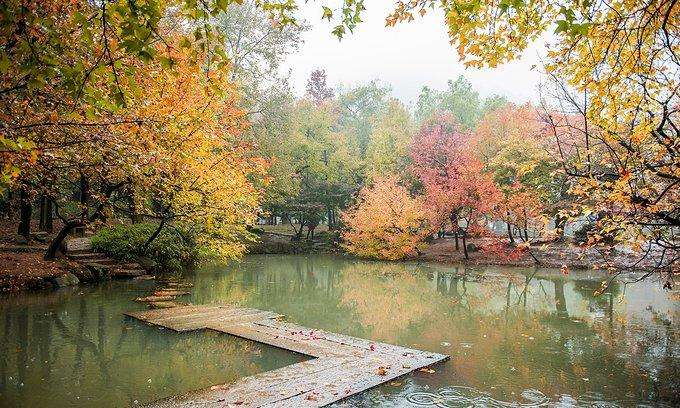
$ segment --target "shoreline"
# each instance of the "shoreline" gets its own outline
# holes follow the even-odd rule
[[[9,246],[0,244],[0,293],[15,293],[31,291],[52,290],[67,287],[76,287],[81,284],[98,283],[114,280],[146,280],[151,278],[147,270],[143,270],[139,264],[134,264],[136,269],[131,269],[129,265],[109,258],[105,254],[93,260],[89,253],[82,259],[76,259],[79,255],[83,255],[83,250],[73,251],[73,254],[52,260],[45,260],[44,256],[47,246],[43,245],[15,245]]]
[[[488,244],[483,239],[469,240],[479,248],[470,252],[470,259],[465,259],[462,249],[455,251],[455,238],[444,237],[434,240],[420,256],[395,262],[430,262],[445,265],[528,267],[537,267],[561,269],[567,273],[571,270],[589,271],[611,276],[608,269],[601,268],[597,250],[577,246],[569,243],[552,243],[532,248],[533,255],[541,262],[537,263],[526,250],[514,256],[487,248]],[[133,277],[115,276],[92,268],[65,257],[50,261],[43,260],[44,247],[36,245],[0,246],[0,293],[13,293],[27,291],[38,291],[118,279],[136,279]],[[247,255],[266,254],[325,254],[360,259],[343,251],[331,242],[310,240],[292,241],[288,235],[264,233],[260,242],[250,245]],[[626,253],[618,253],[620,269],[630,272],[635,272],[625,267]]]

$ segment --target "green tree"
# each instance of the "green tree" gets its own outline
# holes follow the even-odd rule
[[[293,188],[283,200],[281,211],[288,216],[294,216],[301,226],[296,235],[301,236],[303,226],[313,229],[324,217],[331,226],[336,222],[338,209],[345,208],[353,195],[358,190],[363,177],[359,159],[349,148],[345,135],[336,130],[337,116],[337,109],[330,101],[319,105],[309,100],[302,100],[296,105],[293,120],[293,133],[284,146],[286,155],[278,159],[286,162],[285,166],[293,172],[289,176],[293,183]]]
[[[473,88],[471,83],[461,74],[455,81],[449,80],[447,84],[447,88],[443,91],[434,90],[428,87],[423,87],[417,101],[414,115],[417,122],[422,123],[430,119],[438,112],[450,112],[457,123],[461,124],[465,129],[473,129],[481,119],[485,113],[501,106],[507,102],[503,96],[493,95],[485,99],[481,99],[478,92]]]
[[[273,215],[280,214],[280,208],[286,198],[293,193],[296,187],[291,175],[294,171],[286,157],[289,153],[285,148],[287,139],[291,137],[293,130],[293,114],[295,102],[289,84],[289,75],[281,72],[281,65],[287,56],[297,51],[302,43],[301,34],[309,28],[304,23],[275,27],[270,19],[259,9],[256,0],[246,0],[238,7],[232,7],[214,17],[214,24],[223,41],[225,53],[229,56],[232,63],[231,78],[239,83],[243,98],[242,103],[251,126],[244,133],[243,138],[253,144],[253,155],[266,158],[269,162],[265,180],[262,206],[265,212]]]
[[[342,131],[351,138],[352,148],[356,149],[363,158],[373,130],[373,126],[378,115],[386,108],[391,90],[388,86],[383,85],[374,80],[367,84],[361,85],[344,90],[341,90],[337,98],[337,102],[340,113],[338,121],[339,126]]]
[[[365,161],[366,174],[369,179],[380,175],[397,174],[404,174],[409,161],[409,148],[413,135],[413,127],[409,113],[399,101],[392,99],[376,119],[366,152]]]

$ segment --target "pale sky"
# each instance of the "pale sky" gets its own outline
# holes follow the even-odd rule
[[[495,69],[467,69],[459,61],[456,50],[448,43],[448,38],[441,11],[431,11],[424,17],[409,23],[402,23],[394,27],[385,27],[384,22],[394,2],[390,0],[367,0],[362,22],[352,34],[348,34],[340,41],[331,34],[332,25],[321,19],[321,5],[317,2],[300,3],[301,15],[312,28],[302,36],[305,42],[298,53],[289,57],[286,67],[292,69],[291,82],[297,95],[304,94],[306,81],[310,72],[316,68],[324,68],[333,87],[340,85],[351,86],[377,79],[392,86],[394,96],[407,104],[414,103],[423,85],[436,89],[445,89],[447,81],[463,73],[482,96],[498,93],[515,102],[536,101],[538,97],[536,88],[539,81],[539,71],[530,69],[532,65],[540,66],[538,57],[543,48],[543,43],[536,44],[525,52],[523,58]]]

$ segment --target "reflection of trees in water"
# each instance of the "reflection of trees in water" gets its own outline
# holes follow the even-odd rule
[[[615,298],[619,297],[623,290],[624,284],[615,280],[611,281],[604,292],[600,294],[598,291],[602,289],[600,281],[590,280],[578,279],[573,281],[575,291],[588,301],[588,311],[593,314],[607,317],[610,324],[613,324],[614,310],[614,304]]]
[[[600,330],[602,323],[622,340],[634,337],[632,333],[620,331],[625,319],[617,313],[614,299],[621,291],[620,285],[614,284],[610,292],[595,297],[599,281],[578,280],[540,269],[529,269],[520,274],[495,267],[495,277],[478,278],[479,269],[472,271],[459,267],[370,262],[309,256],[257,258],[253,265],[233,271],[230,280],[222,281],[224,275],[219,275],[210,283],[215,285],[209,295],[228,301],[242,295],[241,304],[283,312],[291,320],[307,325],[424,349],[452,354],[452,362],[437,368],[438,375],[430,381],[446,384],[464,383],[482,388],[494,383],[497,393],[510,393],[536,387],[547,394],[562,393],[578,396],[596,388],[613,398],[617,392],[646,396],[654,385],[644,374],[648,369],[638,362],[620,359],[620,355],[627,352],[627,343],[612,340]],[[593,319],[594,308],[604,311],[605,320]],[[644,333],[654,333],[654,327],[643,326]],[[585,316],[580,304],[588,305]]]
[[[2,308],[3,317],[0,326],[0,406],[111,406],[132,405],[134,400],[142,402],[224,381],[228,382],[247,375],[299,361],[297,357],[263,348],[251,343],[228,336],[219,336],[208,332],[180,333],[165,331],[123,318],[122,311],[140,307],[129,300],[135,294],[118,290],[111,293],[104,291],[94,291],[85,296],[72,296],[55,305],[41,305],[34,300],[40,295],[32,295],[23,307],[18,300],[12,307]]]
[[[357,323],[358,319],[351,306],[342,303],[341,273],[337,267],[337,260],[329,257],[273,256],[265,258],[266,262],[258,262],[261,258],[257,257],[232,267],[222,267],[215,270],[203,270],[197,273],[203,283],[194,287],[194,298],[196,303],[217,303],[224,302],[273,311],[286,315],[287,319],[303,325],[360,336],[365,334]]]
[[[232,302],[286,314],[288,319],[305,325],[451,354],[452,362],[436,368],[437,376],[429,379],[434,385],[465,384],[486,390],[491,383],[501,395],[534,387],[549,395],[561,393],[577,396],[593,390],[646,396],[655,393],[668,399],[677,385],[672,369],[678,369],[677,334],[661,320],[633,325],[618,314],[612,301],[615,291],[595,298],[589,287],[600,283],[552,276],[539,278],[536,271],[482,279],[464,273],[464,268],[368,262],[312,257],[272,257],[213,271],[201,271],[194,277],[193,302]],[[14,307],[0,322],[0,388],[19,394],[7,377],[21,375],[20,381],[44,392],[64,386],[64,379],[79,375],[82,393],[96,382],[109,383],[98,397],[120,406],[122,401],[145,400],[201,385],[200,381],[215,375],[225,381],[261,367],[280,366],[289,354],[271,353],[251,343],[237,343],[227,336],[203,333],[164,333],[155,328],[111,318],[134,306],[126,300],[135,295],[93,291],[86,297],[73,297],[53,306]],[[576,306],[582,302],[602,308],[610,319],[593,321]],[[127,375],[141,382],[121,382],[120,375]],[[20,367],[25,360],[30,367],[19,375]],[[15,345],[24,343],[29,345],[22,353]],[[32,402],[30,393],[24,390],[24,401]],[[219,360],[230,362],[228,368],[218,366]],[[50,363],[38,366],[30,358]]]
[[[410,343],[435,351],[451,353],[452,349],[442,348],[442,342],[458,345],[468,343],[473,345],[470,351],[453,350],[452,362],[444,370],[443,379],[454,378],[458,384],[462,378],[469,384],[498,384],[497,391],[509,393],[528,388],[538,388],[549,392],[579,395],[594,389],[601,389],[613,399],[618,391],[646,396],[653,385],[646,377],[647,368],[635,363],[631,367],[618,356],[627,350],[625,344],[603,340],[596,330],[597,322],[588,323],[578,312],[569,310],[569,305],[596,301],[607,306],[605,314],[610,325],[616,321],[613,300],[618,288],[597,298],[592,291],[571,290],[576,283],[568,279],[557,277],[538,279],[535,274],[470,282],[459,270],[439,271],[427,274],[434,282],[434,291],[428,286],[424,277],[405,271],[399,272],[400,267],[384,266],[389,272],[374,266],[362,274],[351,268],[345,268],[344,284],[351,290],[345,290],[365,325],[374,329],[373,336],[404,344]],[[654,333],[654,327],[644,327],[646,333]],[[630,332],[622,337],[630,338]]]
[[[11,325],[11,314],[7,311],[1,308],[0,311],[4,312],[4,325],[3,338],[1,343],[0,341],[0,391],[5,390],[7,386],[8,368],[7,356],[9,355],[9,348]]]

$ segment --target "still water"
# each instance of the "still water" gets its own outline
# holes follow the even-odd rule
[[[450,361],[433,367],[434,373],[417,372],[336,404],[341,407],[626,406],[680,406],[680,295],[665,291],[654,280],[633,284],[615,283],[605,293],[595,296],[601,280],[595,272],[573,272],[567,277],[554,270],[526,268],[469,268],[422,263],[388,263],[357,261],[327,256],[249,256],[242,263],[205,267],[182,278],[194,286],[186,300],[193,303],[230,303],[284,313],[288,321],[341,333],[451,355]],[[178,333],[142,324],[122,316],[124,311],[144,308],[132,299],[149,293],[156,285],[152,282],[111,282],[100,285],[0,297],[0,407],[111,407],[140,405],[156,399],[284,366],[306,359],[293,353],[212,332]]]

